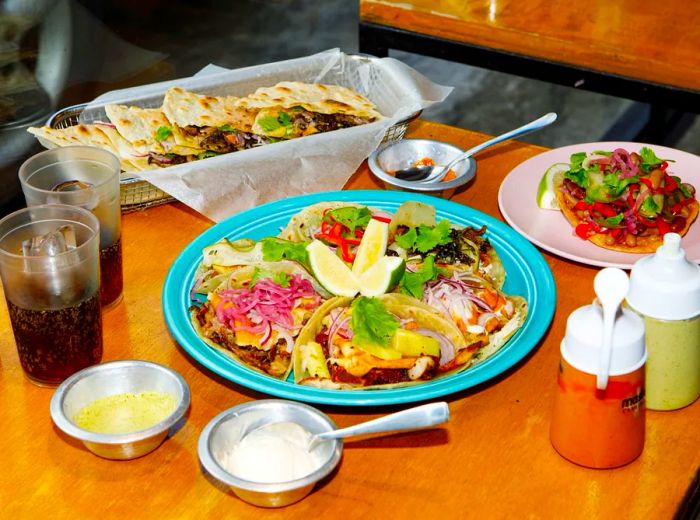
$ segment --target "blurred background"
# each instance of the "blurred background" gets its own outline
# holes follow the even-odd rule
[[[23,160],[42,149],[25,128],[42,124],[58,109],[89,100],[109,90],[192,75],[209,63],[235,68],[298,57],[337,47],[349,54],[358,50],[358,2],[345,0],[327,0],[322,3],[297,0],[240,0],[236,1],[206,0],[196,2],[151,0],[92,1],[64,0],[0,0],[0,216],[24,205],[17,179],[17,169]],[[456,88],[446,101],[423,112],[423,118],[491,134],[502,133],[552,110],[559,113],[559,121],[548,129],[524,137],[525,141],[553,147],[608,138],[625,139],[624,130],[614,124],[633,105],[630,101],[393,50],[389,55],[408,64],[436,82]],[[700,153],[700,123],[691,121],[688,131],[672,146],[693,153]]]

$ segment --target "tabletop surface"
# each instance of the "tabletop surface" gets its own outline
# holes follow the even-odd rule
[[[665,85],[700,91],[700,69],[697,65],[700,45],[700,3],[681,0],[621,0],[613,2],[602,0],[572,1],[568,0],[471,0],[467,2],[449,0],[360,0],[360,19],[364,21],[455,41],[537,58]]]
[[[301,502],[282,509],[265,511],[240,501],[228,490],[215,484],[201,469],[197,455],[197,437],[211,417],[232,406],[265,396],[230,383],[197,364],[179,347],[166,328],[160,301],[165,274],[180,251],[212,223],[178,202],[123,216],[124,301],[104,314],[104,361],[135,358],[160,362],[177,370],[189,384],[193,400],[184,425],[155,452],[134,461],[118,462],[98,458],[54,427],[48,413],[52,390],[30,384],[21,371],[5,305],[0,305],[0,430],[5,448],[0,476],[0,505],[6,518],[238,518],[333,518],[340,512],[347,518],[414,518],[417,512],[428,518],[671,518],[700,464],[700,430],[697,425],[700,402],[675,412],[647,412],[646,449],[636,461],[620,469],[599,471],[579,467],[560,457],[549,444],[549,425],[559,359],[559,344],[568,314],[592,300],[595,269],[545,254],[558,286],[555,318],[547,334],[527,358],[497,379],[448,397],[452,419],[443,428],[347,442],[339,469]],[[504,176],[519,163],[545,149],[512,141],[479,154],[479,172],[473,185],[452,199],[501,219],[497,203],[497,190]],[[485,139],[484,135],[419,120],[413,124],[408,135],[441,139],[466,148]],[[320,406],[342,428],[401,408],[337,408]],[[363,165],[347,184],[346,189],[379,188]]]

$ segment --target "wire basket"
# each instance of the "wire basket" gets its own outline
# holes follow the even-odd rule
[[[171,202],[175,200],[173,197],[151,184],[137,177],[122,173],[120,180],[120,195],[122,212],[124,213]],[[66,128],[80,123],[80,117],[87,104],[78,104],[63,109],[53,114],[47,122],[47,126],[56,129]],[[398,140],[403,138],[410,123],[419,117],[422,111],[418,111],[407,118],[388,128],[381,143]]]

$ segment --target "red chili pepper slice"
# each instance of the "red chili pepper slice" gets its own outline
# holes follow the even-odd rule
[[[648,188],[653,191],[654,189],[653,185],[650,179],[642,177],[641,179],[640,177],[640,182],[642,182]]]
[[[663,171],[664,171],[667,169],[669,165],[667,161],[663,161],[659,166],[659,169]]]
[[[664,192],[666,193],[670,193],[674,191],[674,190],[678,188],[678,184],[676,180],[671,176],[667,174],[666,173],[664,177],[665,183]]]
[[[372,217],[371,218],[379,221],[385,223],[389,224],[391,222],[391,218],[382,216],[383,215],[372,215]]]
[[[631,208],[634,207],[635,203],[635,192],[638,190],[639,186],[637,183],[634,183],[629,185],[628,190],[629,188],[627,199],[628,206]]]
[[[661,219],[657,220],[659,221],[650,220],[637,213],[636,217],[644,226],[652,228],[653,227],[657,227],[658,223]]]
[[[610,205],[600,202],[594,202],[593,208],[607,218],[612,217],[616,217],[617,213]]]
[[[659,218],[657,224],[658,230],[660,235],[663,236],[671,231],[670,225],[667,223],[661,218]]]
[[[591,223],[580,223],[576,226],[575,231],[576,235],[585,240],[589,239],[592,229]]]
[[[349,249],[348,244],[345,240],[340,244],[342,256],[344,261],[351,263],[355,260],[355,255],[351,253]]]
[[[579,200],[574,206],[575,211],[576,210],[590,210],[591,206],[591,205],[582,200]]]

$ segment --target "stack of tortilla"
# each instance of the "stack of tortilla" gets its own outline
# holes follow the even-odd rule
[[[87,145],[100,147],[111,151],[120,158],[123,171],[130,172],[179,164],[288,139],[370,123],[382,117],[370,100],[351,89],[340,86],[297,82],[282,82],[272,87],[265,87],[244,98],[229,96],[217,97],[197,94],[178,87],[172,87],[166,92],[161,108],[146,108],[122,105],[106,105],[105,111],[109,120],[71,126],[66,128],[32,127],[28,131],[55,146]]]

